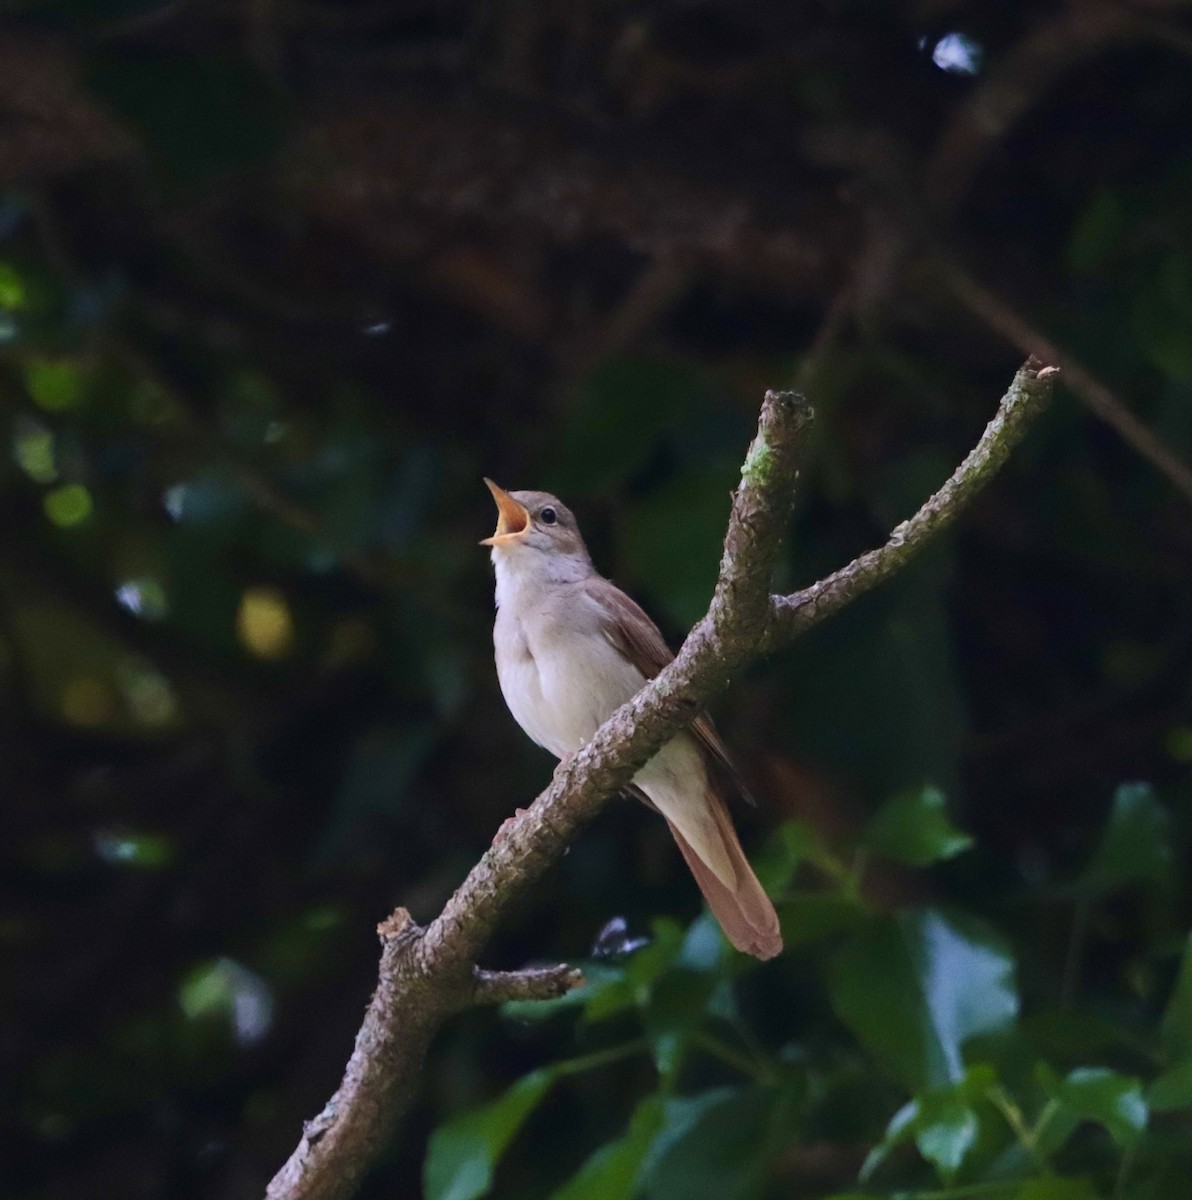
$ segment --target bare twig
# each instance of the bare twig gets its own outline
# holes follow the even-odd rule
[[[1175,456],[1144,423],[1137,418],[1107,386],[1068,352],[1029,324],[1006,302],[953,263],[941,261],[938,265],[946,283],[959,300],[990,327],[1023,352],[1035,355],[1062,368],[1066,384],[1098,418],[1111,427],[1188,499],[1192,502],[1192,469]]]
[[[1050,393],[1055,370],[1029,363],[1021,369],[980,443],[939,493],[895,532],[889,543],[807,591],[788,597],[769,597],[769,581],[793,503],[796,466],[811,412],[797,394],[768,392],[733,505],[716,593],[707,615],[692,630],[675,660],[601,726],[589,743],[557,769],[551,784],[529,808],[511,820],[438,916],[423,932],[401,908],[384,925],[380,978],[339,1090],[316,1119],[307,1124],[300,1144],[267,1189],[270,1200],[337,1200],[348,1197],[415,1094],[423,1056],[436,1030],[449,1015],[472,1004],[511,995],[557,994],[575,981],[564,966],[507,974],[477,974],[473,964],[511,904],[561,855],[577,832],[667,740],[694,718],[742,665],[793,637],[895,571],[953,519],[1002,464]]]
[[[1030,360],[1020,368],[982,437],[943,486],[922,505],[915,515],[895,528],[886,544],[855,559],[852,563],[807,588],[790,595],[774,597],[769,649],[782,644],[833,614],[895,573],[959,516],[1005,462],[1049,398],[1059,369]]]
[[[496,972],[477,969],[474,973],[473,1003],[478,1005],[502,1003],[513,1000],[540,1000],[558,998],[584,983],[582,972],[565,964],[558,965],[507,972]]]

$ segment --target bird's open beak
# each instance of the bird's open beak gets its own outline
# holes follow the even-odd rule
[[[496,530],[492,536],[482,540],[480,544],[491,546],[501,546],[509,544],[524,534],[529,529],[530,517],[528,510],[503,489],[486,477],[484,481],[491,493],[498,508],[499,515]]]

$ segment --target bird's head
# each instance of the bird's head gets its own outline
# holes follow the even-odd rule
[[[573,559],[589,565],[590,559],[574,515],[557,497],[542,491],[525,491],[507,492],[486,477],[486,483],[498,508],[498,522],[494,534],[480,543],[493,547],[495,561],[499,556],[513,562],[526,559],[529,555],[545,555],[558,560]]]

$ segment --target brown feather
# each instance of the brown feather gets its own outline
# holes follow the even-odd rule
[[[736,886],[731,890],[723,884],[670,821],[666,823],[711,911],[721,926],[730,943],[739,950],[764,960],[782,953],[783,945],[777,914],[745,855],[723,800],[710,789],[707,802],[736,875]],[[631,784],[625,791],[655,811],[656,807],[639,787]]]
[[[711,911],[720,924],[731,944],[739,950],[763,960],[773,958],[781,952],[783,945],[777,914],[746,859],[721,799],[710,795],[708,800],[737,875],[736,888],[730,889],[721,882],[672,824],[668,823],[672,834]]]
[[[654,679],[674,658],[660,631],[650,617],[637,603],[608,580],[598,575],[593,575],[581,584],[589,595],[596,600],[605,619],[603,632],[611,644],[636,666],[646,679]],[[702,713],[691,725],[691,731],[721,773],[726,776],[740,796],[751,805],[756,802],[740,777],[710,717]]]

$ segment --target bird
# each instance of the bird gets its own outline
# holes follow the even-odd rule
[[[485,482],[498,508],[496,532],[480,544],[490,547],[495,576],[494,652],[500,688],[511,714],[529,738],[562,761],[581,749],[606,719],[674,659],[656,624],[634,600],[596,571],[572,511],[547,491],[506,491],[486,477]],[[728,811],[727,800],[734,790],[749,798],[711,721],[705,714],[663,746],[635,775],[628,791],[661,814],[711,910],[733,947],[761,959],[773,958],[783,949],[777,913],[745,856]]]

